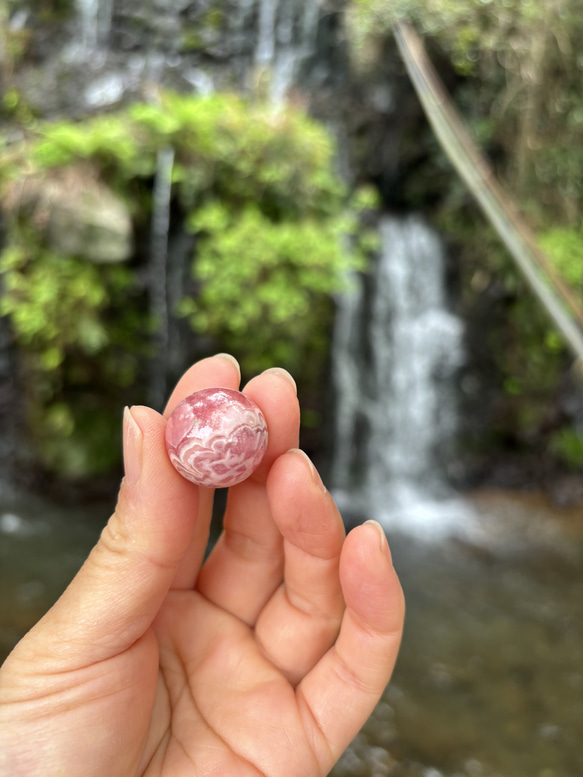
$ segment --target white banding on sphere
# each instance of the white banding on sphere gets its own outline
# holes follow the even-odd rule
[[[194,393],[182,401],[173,412],[168,421],[166,431],[166,446],[172,464],[181,475],[197,485],[215,488],[228,487],[238,484],[251,475],[260,464],[267,446],[267,426],[264,415],[258,406],[242,392],[224,388],[209,388]]]

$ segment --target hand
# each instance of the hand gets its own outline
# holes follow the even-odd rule
[[[134,407],[124,418],[125,476],[115,511],[82,569],[56,604],[15,648],[0,671],[0,776],[5,777],[97,777],[247,775],[306,777],[327,774],[374,708],[391,674],[400,640],[405,605],[384,535],[377,523],[358,526],[345,538],[341,517],[308,458],[298,450],[299,410],[292,379],[282,370],[267,371],[250,382],[244,390],[263,409],[269,428],[269,447],[261,465],[251,478],[230,490],[222,536],[203,565],[214,493],[185,481],[171,466],[164,447],[165,418],[184,396],[209,386],[239,387],[239,370],[233,358],[220,356],[198,362],[182,377],[163,416],[146,407]]]

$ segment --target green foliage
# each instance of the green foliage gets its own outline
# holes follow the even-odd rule
[[[409,20],[424,37],[430,58],[452,87],[453,99],[476,141],[492,160],[496,176],[537,233],[539,243],[565,281],[571,286],[583,310],[583,241],[581,233],[583,191],[581,187],[583,107],[580,52],[583,46],[583,17],[580,0],[546,3],[518,0],[353,0],[349,5],[350,28],[356,59],[362,69],[379,67],[375,57],[397,21]],[[493,230],[485,222],[433,137],[425,142],[425,159],[411,171],[404,183],[405,198],[418,207],[438,201],[438,218],[460,253],[460,282],[466,314],[483,333],[489,360],[495,367],[500,388],[493,424],[504,428],[509,438],[520,439],[523,431],[537,429],[544,435],[551,426],[550,411],[568,363],[565,344],[549,322]]]
[[[333,144],[327,132],[299,110],[291,108],[276,112],[269,106],[249,103],[233,95],[216,94],[202,98],[164,92],[157,103],[136,104],[121,113],[99,116],[80,123],[67,121],[45,125],[40,129],[38,138],[27,151],[27,159],[42,168],[66,165],[82,159],[91,159],[109,177],[126,184],[136,177],[148,178],[155,172],[156,154],[162,147],[172,145],[176,154],[175,182],[178,197],[189,208],[213,196],[230,200],[233,205],[250,200],[255,202],[274,219],[314,212],[323,217],[336,214],[345,193],[332,169]]]
[[[92,160],[107,170],[110,166],[127,176],[134,174],[151,174],[154,169],[154,149],[145,148],[145,159],[140,153],[139,139],[134,136],[135,129],[121,117],[99,116],[87,122],[77,123],[66,121],[45,125],[38,129],[38,138],[27,152],[29,160],[39,168],[48,168],[68,165],[81,160]]]
[[[114,387],[124,386],[135,378],[137,363],[119,351],[124,339],[125,323],[120,302],[126,300],[131,278],[127,268],[115,266],[96,266],[75,257],[59,256],[37,244],[34,234],[13,235],[9,246],[0,256],[0,280],[3,292],[0,298],[0,315],[9,317],[16,342],[20,350],[25,381],[25,397],[30,433],[44,466],[71,477],[93,475],[110,468],[119,458],[118,447],[103,444],[112,427],[107,421],[108,413],[98,406],[89,415],[82,406],[75,412],[70,399],[81,388],[101,389],[107,397]],[[115,306],[119,311],[113,320],[108,314]],[[126,343],[132,339],[129,333],[125,338]]]
[[[572,469],[579,469],[583,468],[583,434],[571,428],[563,428],[553,434],[550,441],[550,451]]]
[[[583,235],[580,229],[576,229],[564,227],[555,227],[539,235],[539,244],[552,261],[556,268],[569,284],[579,291],[579,295],[583,305],[583,298],[580,293],[583,288]]]
[[[494,53],[501,61],[512,56],[517,57],[515,62],[500,62],[504,65],[514,66],[522,55],[529,54],[529,35],[543,27],[553,34],[557,34],[559,44],[563,45],[575,25],[580,25],[578,0],[557,5],[517,0],[353,0],[349,7],[350,23],[354,44],[361,48],[374,36],[387,33],[398,20],[412,21],[421,31],[434,39],[448,54],[461,75],[476,74],[490,53]]]
[[[247,374],[277,362],[305,375],[317,371],[325,358],[326,327],[330,324],[331,296],[341,288],[347,270],[361,266],[373,243],[368,232],[360,228],[359,213],[375,205],[370,192],[359,192],[351,204],[333,168],[334,147],[328,132],[292,105],[276,111],[272,106],[250,102],[226,93],[203,98],[160,92],[157,102],[134,104],[117,113],[97,116],[80,122],[64,121],[36,125],[27,144],[0,156],[0,200],[11,203],[24,169],[35,183],[57,170],[91,171],[92,177],[113,189],[128,205],[138,228],[147,232],[158,153],[165,148],[173,148],[172,201],[174,218],[180,218],[196,236],[196,252],[192,262],[192,278],[174,315],[184,317],[217,348],[237,353]],[[110,429],[108,408],[91,393],[95,385],[110,398],[118,395],[103,388],[110,379],[114,385],[126,384],[136,378],[136,357],[144,355],[144,333],[151,331],[145,297],[137,292],[140,267],[148,258],[137,256],[132,270],[91,265],[82,257],[55,256],[46,245],[41,226],[21,208],[12,206],[10,238],[0,261],[4,280],[1,314],[9,316],[30,377],[41,375],[38,385],[44,387],[29,397],[29,414],[47,464],[72,476],[106,464],[100,433],[88,433],[89,421],[77,397],[78,393],[94,396],[91,417],[96,418],[102,431]]]
[[[508,319],[505,327],[493,341],[497,346],[495,353],[496,361],[504,376],[504,389],[508,394],[524,397],[526,402],[531,401],[536,403],[554,389],[560,372],[564,365],[564,344],[559,340],[540,307],[535,307],[528,293],[522,292],[513,302],[508,312]]]
[[[106,292],[96,267],[70,257],[59,257],[41,248],[32,260],[24,247],[12,245],[4,252],[0,261],[0,272],[4,277],[4,293],[0,301],[0,315],[10,316],[13,328],[21,344],[35,351],[39,357],[39,367],[50,372],[61,364],[68,349],[73,345],[89,355],[99,352],[108,341],[108,336],[100,320],[100,313],[106,298]]]
[[[439,225],[457,244],[463,305],[467,316],[475,330],[481,333],[485,352],[494,372],[500,391],[495,405],[492,426],[503,430],[508,438],[521,438],[522,433],[547,427],[557,387],[569,362],[563,337],[552,326],[546,314],[493,230],[472,207],[460,200],[455,208],[451,200],[440,214]]]
[[[579,53],[583,44],[583,17],[580,0],[566,0],[560,3],[525,2],[517,0],[354,0],[349,6],[350,30],[357,57],[366,61],[366,52],[375,51],[374,39],[387,35],[396,21],[407,18],[429,38],[428,45],[441,53],[437,62],[449,61],[450,66],[463,80],[458,83],[455,98],[478,139],[497,155],[497,169],[514,194],[541,226],[558,223],[577,224],[581,215],[581,191],[578,173],[582,162],[581,129],[583,118],[583,101],[580,88],[581,67]]]
[[[343,222],[319,223],[312,220],[277,223],[270,220],[252,204],[239,213],[231,213],[217,201],[193,213],[190,227],[200,235],[193,271],[202,288],[199,299],[184,299],[181,308],[183,314],[189,314],[195,330],[216,335],[227,348],[238,353],[250,371],[264,369],[274,363],[284,364],[295,371],[299,370],[303,348],[326,320],[317,315],[317,302],[339,290],[341,280],[353,263],[342,248],[340,228]]]
[[[34,441],[43,466],[52,471],[71,480],[81,479],[110,472],[113,466],[119,463],[120,456],[118,442],[120,435],[120,418],[108,408],[103,406],[103,400],[100,396],[90,397],[85,395],[82,402],[70,399],[67,403],[57,402],[42,408],[42,413],[30,415],[34,431]]]

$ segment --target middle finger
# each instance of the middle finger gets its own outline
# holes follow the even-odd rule
[[[281,535],[273,520],[266,489],[267,476],[274,461],[288,450],[298,445],[299,429],[299,408],[294,381],[284,370],[268,370],[251,381],[244,389],[245,393],[258,404],[265,416],[268,428],[268,446],[263,460],[257,471],[242,483],[230,489],[221,536],[200,573],[196,589],[210,601],[252,626],[263,606],[280,584],[283,574],[283,543]]]

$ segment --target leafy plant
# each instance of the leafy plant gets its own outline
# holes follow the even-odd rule
[[[250,372],[262,369],[274,363],[284,364],[297,373],[304,348],[327,321],[317,304],[338,290],[348,269],[355,263],[342,248],[341,221],[319,223],[314,220],[274,223],[252,205],[239,214],[230,213],[218,202],[212,202],[192,214],[189,226],[200,235],[192,272],[201,285],[200,297],[183,299],[180,312],[189,316],[195,331],[215,334],[226,346],[240,354]]]
[[[571,286],[579,293],[579,297],[583,305],[583,258],[583,234],[579,228],[554,227],[539,235],[539,243],[560,273]]]
[[[127,298],[131,276],[126,268],[117,266],[97,266],[75,257],[59,256],[37,244],[29,231],[26,236],[13,236],[11,244],[0,256],[0,278],[3,292],[0,298],[0,315],[9,317],[15,340],[19,346],[24,380],[23,391],[29,423],[29,432],[44,466],[69,476],[96,474],[111,467],[120,458],[117,446],[101,446],[102,455],[95,455],[104,430],[108,428],[103,408],[96,407],[95,428],[90,435],[83,434],[91,424],[89,418],[82,425],[83,412],[75,412],[70,403],[80,388],[92,386],[92,391],[110,396],[114,387],[120,387],[132,382],[136,374],[137,363],[123,354],[123,345],[131,340],[131,334],[120,338],[124,315],[119,313],[112,320],[111,309]]]
[[[47,245],[38,206],[21,207],[22,171],[34,182],[66,180],[53,171],[76,170],[78,179],[87,174],[127,202],[138,233],[147,233],[154,205],[152,195],[160,151],[172,148],[171,203],[173,224],[183,223],[196,236],[191,278],[183,287],[181,300],[170,314],[187,320],[212,348],[233,350],[240,358],[247,374],[277,362],[306,376],[315,374],[325,358],[326,331],[330,323],[332,295],[342,287],[347,270],[363,266],[365,254],[371,247],[370,234],[360,228],[358,212],[372,205],[371,194],[359,193],[352,203],[334,170],[334,145],[328,132],[295,106],[278,109],[229,94],[196,97],[162,92],[157,102],[133,104],[116,113],[92,117],[81,122],[61,121],[36,125],[25,144],[0,155],[0,196],[10,220],[9,238],[0,262],[5,287],[0,312],[9,317],[24,360],[28,383],[34,373],[42,389],[29,396],[29,414],[49,465],[74,476],[108,459],[95,450],[91,456],[78,452],[100,436],[85,434],[88,419],[78,394],[91,398],[93,418],[108,417],[107,402],[120,395],[106,385],[126,385],[136,378],[157,311],[149,310],[142,277],[149,258],[147,247],[127,268],[92,265],[82,256],[56,256]],[[95,385],[106,399],[96,398]]]

